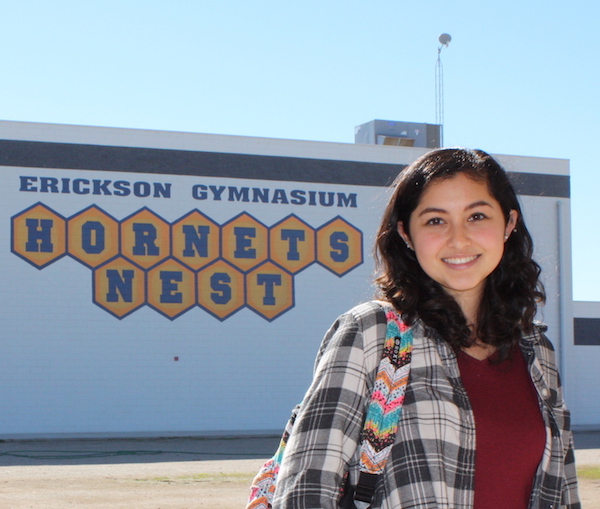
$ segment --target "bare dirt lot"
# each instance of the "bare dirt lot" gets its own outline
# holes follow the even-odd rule
[[[0,507],[4,509],[126,508],[145,509],[193,509],[197,508],[242,509],[245,505],[251,480],[263,461],[276,448],[277,438],[272,438],[110,440],[20,441],[0,443]],[[577,451],[579,464],[590,478],[581,479],[581,492],[584,509],[600,509],[600,474],[600,451],[587,446]]]
[[[37,467],[25,466],[11,468],[9,473],[3,469],[0,475],[0,507],[10,509],[41,508],[47,509],[84,508],[121,508],[160,509],[206,508],[239,509],[244,507],[253,473],[261,461],[253,460],[232,461],[224,470],[219,462],[195,462],[101,465]]]

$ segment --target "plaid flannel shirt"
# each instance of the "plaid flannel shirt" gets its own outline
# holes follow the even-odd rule
[[[304,399],[287,446],[279,474],[273,509],[337,509],[342,480],[347,470],[354,485],[358,479],[359,442],[366,408],[382,351],[387,319],[379,304],[372,302],[357,307],[339,317],[325,336],[317,357],[313,381]],[[394,509],[403,508],[472,509],[474,497],[475,435],[474,418],[466,392],[462,384],[455,354],[446,342],[435,336],[427,336],[421,323],[416,323],[413,329],[414,339],[411,372],[395,444],[373,500],[372,508]],[[544,334],[545,328],[538,325],[535,335],[522,337],[521,348],[529,366],[529,372],[537,390],[547,433],[546,447],[534,481],[529,509],[580,509],[577,486],[569,413],[564,404],[552,346]]]

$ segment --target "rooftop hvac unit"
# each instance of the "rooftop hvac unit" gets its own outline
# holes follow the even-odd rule
[[[355,143],[411,147],[436,148],[440,147],[440,139],[441,127],[437,124],[416,123],[380,120],[373,120],[373,121],[363,124],[355,128]]]

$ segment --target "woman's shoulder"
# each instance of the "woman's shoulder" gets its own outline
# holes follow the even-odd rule
[[[545,323],[536,320],[532,324],[531,329],[531,333],[523,333],[522,338],[522,342],[526,345],[528,344],[535,348],[536,347],[540,348],[545,351],[554,352],[555,348],[546,333],[549,327]]]
[[[372,300],[357,305],[352,308],[342,315],[357,323],[361,330],[365,330],[378,325],[386,324],[388,319],[388,313],[393,312],[399,316],[399,314],[394,308],[392,304],[388,302],[380,300]]]
[[[338,316],[324,337],[315,362],[315,369],[325,359],[357,355],[364,356],[367,367],[374,369],[381,355],[379,350],[383,348],[387,321],[386,314],[381,302],[375,301],[369,301],[355,306]]]
[[[377,301],[370,301],[356,305],[339,316],[331,327],[330,333],[335,332],[339,333],[343,332],[352,332],[361,334],[376,329],[380,326],[386,324],[386,314],[381,302]]]
[[[384,306],[390,305],[382,301],[374,300],[361,303],[348,310],[346,313],[358,320],[365,319],[379,314],[384,313]]]

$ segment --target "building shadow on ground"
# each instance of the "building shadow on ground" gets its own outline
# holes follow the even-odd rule
[[[266,458],[273,455],[278,445],[280,436],[261,436],[259,437],[195,437],[122,439],[24,440],[0,441],[0,466],[39,465],[65,465],[147,463],[190,461],[219,461]]]

